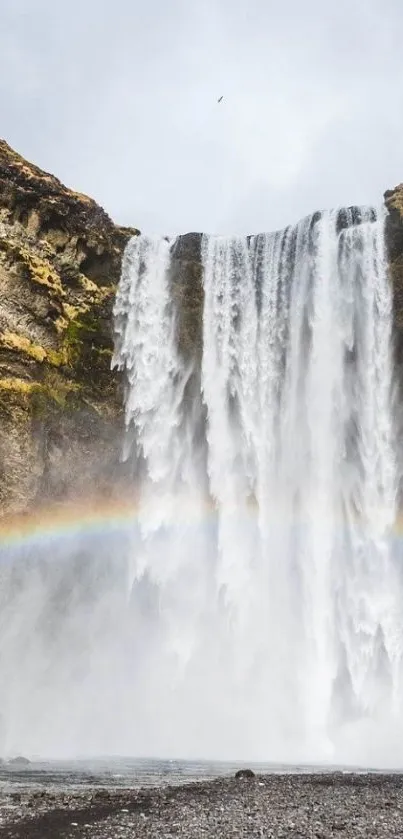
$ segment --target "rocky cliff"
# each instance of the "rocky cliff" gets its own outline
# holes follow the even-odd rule
[[[110,370],[112,351],[112,306],[120,272],[122,254],[128,239],[139,231],[114,225],[105,212],[90,198],[66,188],[57,179],[24,160],[4,142],[0,142],[0,512],[19,512],[37,503],[91,494],[110,493],[114,480],[122,476],[119,465],[122,428],[122,397],[120,381]],[[179,346],[185,356],[201,351],[202,330],[201,313],[203,298],[199,234],[188,234],[176,240],[172,263],[172,290],[179,302]],[[395,339],[397,361],[403,362],[403,185],[384,194],[387,208],[386,237],[394,291]]]
[[[95,486],[98,492],[106,491],[117,468],[121,428],[121,399],[117,379],[110,371],[112,348],[112,308],[116,286],[119,279],[122,252],[129,237],[138,231],[116,226],[94,201],[65,187],[55,178],[27,162],[4,142],[0,141],[0,506],[2,512],[22,510],[40,501],[85,493]]]

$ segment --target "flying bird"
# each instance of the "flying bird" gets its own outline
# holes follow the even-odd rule
[[[219,103],[223,100],[223,96],[219,96],[221,97],[216,101]]]

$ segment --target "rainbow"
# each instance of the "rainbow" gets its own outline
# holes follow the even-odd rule
[[[0,519],[0,552],[5,549],[48,544],[59,539],[64,541],[72,538],[116,535],[135,534],[138,526],[140,504],[134,495],[129,502],[124,498],[101,499],[81,499],[75,503],[69,502],[54,504],[27,512],[6,516]],[[170,521],[179,525],[197,526],[217,520],[217,509],[213,502],[207,498],[201,501],[200,497],[196,499],[183,498],[174,500],[174,517]],[[256,517],[256,502],[252,499],[234,507],[233,516],[246,515],[248,519]],[[397,516],[391,533],[392,537],[401,536],[403,532],[403,511]],[[153,504],[154,509],[147,510],[150,514],[158,517],[158,497]],[[279,509],[272,509],[273,521],[277,522],[280,514]],[[159,522],[169,526],[169,520]]]
[[[120,532],[133,528],[137,515],[135,506],[127,504],[121,501],[114,501],[83,502],[72,504],[52,505],[25,513],[5,517],[0,523],[0,548],[15,547],[26,544],[42,544],[53,541],[58,538],[66,539],[72,536]]]
[[[134,495],[130,502],[121,498],[94,500],[83,500],[73,503],[54,504],[27,512],[3,517],[0,521],[0,550],[25,545],[43,545],[59,539],[65,540],[78,536],[89,537],[98,535],[131,534],[136,533],[140,505]],[[180,505],[176,500],[176,523],[194,525],[214,516],[215,507],[211,502],[205,501],[200,505],[200,500],[180,499]],[[147,508],[148,515],[158,516],[158,497],[152,507]]]

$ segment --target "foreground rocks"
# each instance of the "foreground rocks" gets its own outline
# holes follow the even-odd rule
[[[270,839],[328,839],[333,836],[348,839],[400,839],[403,835],[403,777],[399,775],[358,775],[337,774],[256,776],[240,783],[234,778],[149,790],[85,790],[78,792],[14,792],[1,796],[1,816],[0,839],[55,839],[59,837],[86,837],[93,839],[141,837],[145,839],[167,839],[174,836],[189,839],[236,839],[240,837],[266,837]]]

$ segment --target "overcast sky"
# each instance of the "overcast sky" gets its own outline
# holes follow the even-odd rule
[[[177,233],[195,229],[213,232],[250,232],[279,228],[315,209],[351,203],[380,203],[383,191],[403,180],[403,0],[189,0],[0,0],[0,101],[1,135],[16,149],[72,187],[97,199],[117,222],[138,226],[145,232]]]

